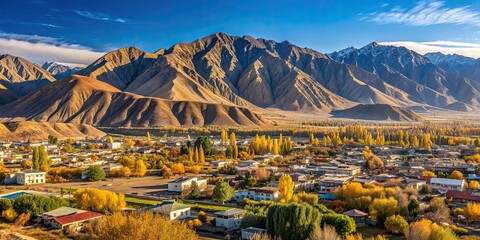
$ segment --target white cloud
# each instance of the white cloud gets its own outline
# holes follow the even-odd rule
[[[76,10],[75,12],[79,15],[83,17],[96,20],[107,21],[111,21],[121,23],[126,23],[127,21],[126,19],[120,18],[112,18],[108,15],[103,13],[96,13],[88,11],[86,11]]]
[[[390,9],[389,11],[381,12],[374,12],[360,18],[361,20],[372,21],[381,24],[395,23],[418,26],[423,26],[441,24],[459,24],[480,26],[480,12],[471,10],[470,6],[465,6],[454,8],[446,7],[444,2],[440,1],[421,1],[417,2],[416,6],[410,9],[405,9],[398,6]]]
[[[8,33],[0,33],[0,54],[10,54],[16,56],[22,57],[32,62],[37,63],[48,61],[62,62],[68,65],[79,66],[86,66],[106,53],[98,52],[86,47],[74,44],[67,44],[55,38],[33,35],[28,35]]]
[[[480,44],[472,43],[445,41],[420,42],[408,41],[399,41],[397,42],[380,42],[379,44],[383,45],[402,46],[419,53],[423,54],[431,52],[440,52],[446,54],[457,54],[469,57],[476,58],[480,58]]]

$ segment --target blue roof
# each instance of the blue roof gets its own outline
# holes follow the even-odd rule
[[[334,200],[337,198],[331,193],[327,193],[325,194],[321,194],[319,195],[319,199],[326,200]]]

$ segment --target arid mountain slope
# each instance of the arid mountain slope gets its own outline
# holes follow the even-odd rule
[[[3,105],[7,103],[12,102],[18,98],[17,94],[12,91],[8,89],[4,86],[1,83],[0,86],[0,105]]]
[[[342,110],[332,111],[332,115],[335,117],[344,118],[361,119],[368,120],[382,120],[405,121],[419,121],[423,119],[423,118],[411,110],[401,107],[384,104],[367,104],[365,105],[361,104],[354,107],[347,109]]]
[[[126,91],[145,96],[157,97],[174,100],[211,102],[216,103],[228,103],[244,106],[272,107],[291,111],[302,110],[328,113],[332,109],[340,109],[352,106],[356,103],[381,103],[395,105],[411,105],[415,104],[405,93],[386,83],[374,74],[365,71],[360,68],[336,62],[325,55],[310,49],[298,47],[288,42],[278,42],[246,36],[242,37],[230,36],[223,33],[218,33],[189,43],[180,43],[166,50],[161,50],[156,53],[157,58],[130,82],[126,80]],[[79,74],[98,78],[103,81],[110,81],[91,72],[92,65]],[[121,79],[131,79],[132,75],[127,75]],[[108,54],[119,55],[116,51]],[[106,62],[100,58],[97,62]],[[109,72],[102,66],[103,72]]]
[[[36,92],[0,107],[0,118],[7,120],[12,118],[18,120],[32,120],[42,122],[60,122],[101,126],[145,127],[173,125],[255,125],[261,125],[267,123],[263,118],[247,109],[239,107],[195,102],[173,101],[150,97],[146,97],[124,92],[108,84],[95,79],[76,75],[72,76],[53,83]]]
[[[458,101],[466,103],[473,106],[478,107],[480,99],[480,84],[472,80],[446,71],[438,67],[423,56],[415,52],[402,47],[386,46],[380,45],[376,43],[372,43],[360,49],[350,48],[330,54],[332,58],[340,62],[360,67],[376,75],[392,86],[408,94],[410,100],[417,102],[439,107],[447,106]]]
[[[146,69],[157,56],[156,54],[147,53],[135,47],[131,47],[127,48],[122,48],[109,53],[103,56],[76,74],[87,76],[104,81],[117,88],[123,90],[139,75]]]
[[[39,66],[28,61],[22,58],[13,56],[8,54],[3,54],[5,55],[0,55],[0,83],[6,88],[20,96],[25,95],[40,88],[45,85],[55,80],[55,78],[48,72],[43,69]]]
[[[24,140],[47,140],[49,135],[56,136],[60,139],[65,139],[69,138],[76,139],[82,139],[88,137],[102,137],[106,135],[105,133],[91,126],[82,124],[60,123],[37,122],[25,121],[19,122],[12,122],[0,123],[0,141]]]

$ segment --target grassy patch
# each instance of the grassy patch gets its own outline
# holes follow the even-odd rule
[[[208,204],[202,203],[187,203],[185,202],[183,203],[191,207],[191,209],[196,210],[201,210],[211,212],[221,211],[230,209],[233,207],[225,206],[220,206]]]
[[[33,228],[31,229],[18,231],[18,232],[27,236],[33,237],[38,239],[47,240],[60,240],[67,239],[63,234],[62,230],[56,230],[46,231],[39,228]]]
[[[6,229],[10,229],[12,226],[10,224],[2,223],[0,225],[0,229],[3,229],[1,230]]]
[[[372,227],[360,227],[358,228],[357,229],[357,233],[361,233],[363,235],[364,239],[372,237],[376,237],[378,235],[382,235],[386,236],[389,240],[403,240],[407,239],[403,236],[393,235],[389,233],[384,229]]]
[[[125,201],[126,201],[128,207],[137,208],[142,208],[144,207],[156,205],[159,201],[144,199],[132,197],[125,197]]]

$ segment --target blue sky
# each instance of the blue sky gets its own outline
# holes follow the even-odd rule
[[[332,1],[316,0],[277,1],[255,0],[232,1],[228,0],[194,1],[170,1],[138,0],[134,1],[46,0],[3,0],[0,10],[0,53],[8,53],[24,57],[34,62],[49,61],[83,65],[89,63],[106,52],[122,47],[135,46],[150,52],[163,48],[168,48],[179,42],[189,42],[216,32],[224,32],[231,35],[247,35],[280,41],[287,40],[299,46],[312,48],[321,52],[330,52],[352,46],[361,47],[373,41],[389,44],[406,46],[419,52],[440,51],[447,53],[458,53],[480,58],[480,1],[465,1],[461,0],[447,1],[365,0],[336,0]]]

